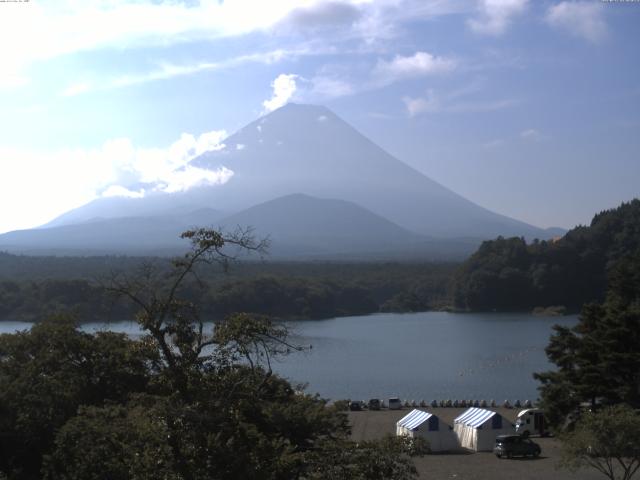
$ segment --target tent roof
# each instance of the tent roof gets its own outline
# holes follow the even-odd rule
[[[496,412],[484,409],[478,408],[473,407],[468,409],[455,419],[454,422],[466,425],[475,428],[483,424],[492,417],[497,414]]]
[[[410,430],[414,430],[428,420],[434,414],[426,412],[420,410],[414,409],[408,414],[397,422],[397,426],[406,428]]]

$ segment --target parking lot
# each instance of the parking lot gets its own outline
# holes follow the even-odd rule
[[[491,452],[471,453],[464,451],[442,454],[432,454],[414,460],[421,479],[491,480],[541,479],[548,480],[596,480],[605,478],[594,470],[584,470],[574,473],[559,468],[560,450],[559,442],[553,438],[532,438],[541,446],[542,454],[538,459],[529,458],[499,459]],[[349,417],[352,428],[352,439],[357,440],[369,440],[379,438],[387,434],[395,434],[395,423],[412,409],[405,408],[401,410],[393,410],[349,412]],[[466,409],[457,408],[428,408],[443,421],[452,424],[454,419]],[[514,422],[518,410],[497,408],[498,413],[502,414],[504,418]]]

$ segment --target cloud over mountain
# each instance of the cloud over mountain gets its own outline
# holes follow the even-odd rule
[[[48,198],[47,202],[34,202],[23,189],[9,178],[0,176],[0,200],[4,205],[21,204],[20,212],[9,208],[5,209],[0,224],[0,232],[6,231],[8,225],[23,227],[32,227],[34,222],[43,223],[53,217],[101,196],[141,197],[150,192],[174,192],[183,191],[198,185],[210,185],[226,183],[234,173],[222,164],[206,169],[190,165],[191,160],[207,151],[215,151],[224,147],[223,140],[227,134],[223,130],[206,132],[197,136],[186,133],[166,148],[150,148],[136,147],[129,138],[119,138],[106,141],[99,149],[69,149],[45,153],[33,150],[10,148],[0,148],[0,161],[12,163],[13,175],[19,173],[23,179],[30,179],[31,186],[38,191],[39,198]]]
[[[300,77],[295,74],[280,74],[271,84],[273,91],[271,98],[263,102],[264,112],[267,113],[271,112],[285,105],[294,95],[296,93],[297,87],[296,80]]]

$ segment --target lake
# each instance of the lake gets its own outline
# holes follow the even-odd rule
[[[371,315],[289,323],[295,343],[313,346],[309,351],[295,353],[274,364],[274,370],[295,382],[308,382],[308,391],[320,393],[325,398],[339,399],[346,398],[358,399],[398,397],[410,400],[457,399],[534,400],[538,397],[537,384],[531,373],[551,369],[544,352],[554,324],[569,326],[577,322],[577,316],[548,317],[514,313],[467,313],[424,312],[411,314],[382,313]],[[106,328],[134,335],[141,333],[136,324],[129,321],[107,324],[86,323],[82,328],[91,332]],[[31,327],[29,323],[14,322],[0,322],[0,334]]]

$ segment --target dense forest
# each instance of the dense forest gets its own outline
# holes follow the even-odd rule
[[[636,199],[617,208],[596,214],[589,226],[578,226],[556,241],[535,241],[529,244],[520,238],[501,238],[485,242],[456,272],[453,284],[453,300],[456,307],[468,310],[521,310],[539,307],[564,306],[570,311],[577,311],[586,302],[601,302],[604,298],[608,276],[614,266],[626,255],[632,254],[640,248],[640,200]]]
[[[439,263],[332,263],[240,262],[227,273],[203,269],[196,279],[186,282],[181,293],[200,307],[202,315],[209,319],[219,319],[231,313],[241,311],[268,315],[283,319],[311,319],[389,311],[401,312],[439,309],[449,305],[449,283],[456,264]],[[134,277],[143,269],[151,268],[158,273],[169,272],[171,265],[169,259],[124,257],[31,257],[0,254],[0,320],[33,321],[52,313],[71,313],[84,321],[114,321],[133,317],[134,311],[130,305],[111,296],[103,287],[113,277]]]

